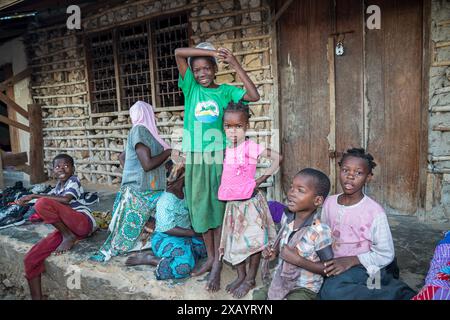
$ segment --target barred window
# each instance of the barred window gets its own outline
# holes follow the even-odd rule
[[[128,110],[137,100],[142,100],[152,104],[156,107],[162,107],[183,106],[184,98],[178,86],[178,71],[175,60],[174,51],[177,47],[185,47],[189,45],[187,14],[157,19],[117,28],[106,32],[88,35],[86,47],[86,58],[88,62],[89,87],[92,113],[102,113]]]
[[[90,56],[90,81],[91,109],[93,113],[116,111],[118,110],[117,104],[118,104],[116,92],[116,81],[114,63],[113,46],[114,46],[112,33],[105,33],[101,34],[98,34],[91,37],[87,49]]]
[[[181,16],[161,19],[154,22],[153,31],[156,55],[156,72],[157,76],[156,85],[157,104],[164,106],[179,106],[184,104],[184,97],[181,91],[178,87],[178,69],[176,64],[174,52],[177,47],[188,47],[188,31],[187,16]]]

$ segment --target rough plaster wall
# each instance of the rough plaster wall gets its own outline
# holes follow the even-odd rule
[[[193,45],[205,41],[232,49],[243,66],[249,69],[249,76],[255,83],[261,95],[260,103],[250,103],[253,114],[250,125],[253,134],[251,138],[267,145],[277,140],[270,137],[272,125],[273,111],[272,103],[273,97],[272,89],[274,81],[271,69],[271,38],[267,24],[269,12],[269,1],[265,0],[175,0],[140,0],[105,9],[97,13],[88,14],[82,18],[82,30],[76,33],[67,31],[64,25],[30,31],[28,48],[30,65],[34,66],[32,89],[33,98],[43,105],[45,157],[46,165],[48,169],[52,158],[59,152],[70,152],[76,163],[78,176],[93,183],[118,185],[121,180],[121,169],[119,165],[118,157],[123,148],[130,125],[129,116],[125,113],[104,114],[100,116],[90,113],[84,68],[84,58],[82,40],[83,33],[95,32],[129,23],[134,19],[152,19],[162,15],[189,10]],[[163,137],[175,145],[181,141],[183,110],[164,110],[155,110],[159,129]],[[219,65],[219,72],[216,79],[218,83],[232,83],[242,87],[241,81],[232,70],[223,65]],[[61,53],[61,50],[72,45],[73,49]],[[77,68],[68,72],[68,68]],[[235,40],[241,37],[246,40]]]
[[[27,67],[27,60],[25,52],[25,48],[23,42],[23,38],[19,37],[3,44],[0,48],[0,65],[12,63],[13,73],[16,74],[26,69]],[[32,101],[29,89],[29,78],[26,78],[14,85],[14,101],[26,110],[28,105],[32,103]],[[29,133],[19,129],[20,151],[29,151]],[[17,115],[18,121],[28,126],[28,120],[18,114]]]
[[[429,152],[431,159],[429,167],[430,171],[437,172],[429,177],[428,181],[429,195],[427,201],[428,210],[432,209],[432,213],[431,218],[440,220],[445,219],[450,219],[450,160],[438,161],[433,161],[433,158],[450,156],[450,132],[440,131],[432,129],[438,126],[450,127],[450,112],[435,112],[431,111],[429,118]],[[450,61],[450,46],[435,48],[436,44],[450,41],[450,24],[439,24],[450,19],[450,0],[433,0],[431,12],[431,36],[432,44],[434,49],[433,62]],[[432,66],[430,70],[430,82],[429,86],[430,110],[436,107],[446,106],[450,106],[450,66]]]

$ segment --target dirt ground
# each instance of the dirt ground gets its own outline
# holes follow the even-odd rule
[[[107,236],[107,232],[103,230],[95,233],[90,239],[81,242],[64,258],[55,257],[50,258],[50,275],[43,277],[43,285],[58,291],[58,286],[64,279],[57,273],[73,263],[87,271],[89,281],[83,286],[88,287],[84,293],[69,293],[65,298],[73,299],[96,298],[115,299],[145,299],[149,297],[163,299],[228,299],[232,298],[222,289],[218,293],[213,295],[207,294],[203,288],[206,281],[205,277],[180,281],[157,281],[154,277],[153,272],[154,268],[150,266],[124,267],[125,256],[112,259],[108,265],[98,265],[87,261],[89,256],[99,248]],[[450,223],[428,224],[422,223],[415,217],[389,215],[389,219],[394,241],[401,279],[414,289],[419,290],[424,282],[436,244],[442,237],[442,232],[450,229]],[[0,230],[0,250],[10,246],[14,248],[12,255],[0,269],[0,299],[28,299],[28,291],[22,275],[17,272],[11,264],[22,264],[21,256],[42,236],[51,231],[51,227],[43,225],[23,225],[16,227]],[[86,185],[85,190],[99,192],[100,200],[92,209],[98,211],[111,211],[116,193],[118,188],[101,185]],[[224,266],[222,288],[234,278],[234,271],[228,266]],[[102,295],[95,292],[101,289],[112,291]],[[18,257],[14,256],[14,249],[18,252]],[[59,299],[59,295],[49,297]],[[11,269],[8,273],[5,269]],[[0,266],[2,262],[0,257]]]

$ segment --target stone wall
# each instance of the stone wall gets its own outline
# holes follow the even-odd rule
[[[272,68],[272,34],[270,28],[270,1],[264,0],[179,0],[175,1],[165,0],[156,1],[146,0],[121,4],[114,7],[83,15],[82,20],[82,31],[70,31],[63,25],[30,31],[28,38],[28,55],[34,70],[32,82],[33,98],[36,102],[43,104],[45,127],[44,131],[45,147],[45,159],[48,167],[53,156],[61,152],[68,152],[76,158],[77,171],[81,178],[96,183],[119,184],[121,178],[118,157],[123,148],[130,125],[127,110],[105,114],[93,114],[90,109],[86,70],[85,51],[83,39],[86,34],[136,22],[157,18],[158,16],[181,12],[188,12],[191,36],[190,40],[191,46],[203,41],[211,42],[217,47],[226,47],[231,49],[258,88],[261,98],[259,102],[251,104],[252,117],[250,127],[249,136],[259,142],[278,149],[278,141],[272,137],[273,122],[276,112],[273,104],[277,99],[273,89],[274,82]],[[165,108],[156,104],[155,112],[157,116],[159,129],[165,139],[178,147],[181,138],[181,131],[184,113],[182,108]],[[220,83],[228,83],[242,87],[242,82],[228,66],[220,64],[216,80]],[[274,183],[270,181],[266,186]],[[267,165],[262,163],[261,168]]]
[[[427,185],[426,210],[429,214],[428,217],[434,220],[450,219],[450,102],[450,1],[446,0],[433,0],[431,8],[431,38],[433,51],[431,55],[432,64],[430,69],[429,98],[430,103],[429,108],[429,161]]]

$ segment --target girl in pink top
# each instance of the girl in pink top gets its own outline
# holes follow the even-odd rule
[[[237,278],[225,288],[236,298],[244,297],[255,285],[255,279],[259,264],[262,250],[268,245],[272,243],[276,235],[275,227],[264,195],[258,188],[260,184],[267,180],[279,167],[281,157],[278,153],[247,139],[245,133],[249,126],[250,115],[248,106],[240,101],[239,103],[230,102],[223,115],[224,127],[229,146],[226,150],[220,187],[218,193],[219,200],[227,201],[225,212],[219,251],[224,260],[236,267],[237,271]],[[271,165],[262,177],[255,180],[256,166],[260,156],[272,160]],[[248,271],[246,267],[247,259],[249,263]]]
[[[364,185],[369,182],[373,176],[372,172],[376,165],[372,156],[361,148],[351,148],[345,152],[339,164],[340,168],[339,181],[344,193],[328,197],[324,203],[321,218],[322,222],[330,226],[332,234],[334,259],[324,262],[324,273],[326,277],[319,294],[319,298],[324,300],[345,299],[351,300],[358,299],[396,299],[409,299],[414,295],[414,291],[398,279],[393,240],[385,211],[382,206],[363,192]]]

